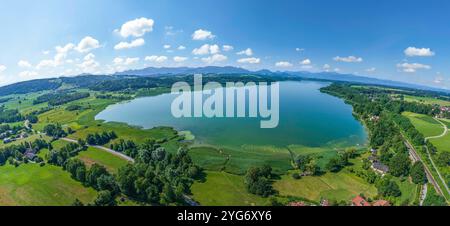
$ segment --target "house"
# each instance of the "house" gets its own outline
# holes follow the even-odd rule
[[[362,197],[358,195],[358,196],[355,197],[352,201],[352,206],[371,206],[369,202],[368,202]]]
[[[320,205],[323,206],[330,206],[329,201],[327,199],[323,199],[322,201],[321,199]]]
[[[35,158],[36,156],[36,150],[35,150],[31,148],[29,148],[29,150],[28,148],[24,154],[25,157],[31,160]]]
[[[308,206],[304,203],[306,202],[300,201],[302,202],[292,202],[287,205],[289,206]]]
[[[378,200],[376,201],[371,205],[374,206],[390,206],[392,205],[388,202],[390,201],[382,200]]]
[[[374,161],[371,168],[375,171],[383,175],[384,175],[389,172],[389,167],[378,161]]]

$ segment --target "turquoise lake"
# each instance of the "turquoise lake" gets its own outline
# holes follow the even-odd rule
[[[161,126],[168,126],[173,127],[180,131],[190,130],[196,137],[196,142],[232,147],[238,147],[242,145],[268,145],[282,147],[289,145],[300,145],[317,147],[326,145],[353,146],[364,145],[367,139],[367,135],[363,125],[352,116],[352,106],[346,104],[340,99],[320,92],[320,88],[328,85],[328,83],[305,81],[299,82],[280,82],[280,115],[278,127],[271,129],[260,129],[260,118],[174,118],[171,113],[171,102],[179,95],[171,94],[164,94],[156,96],[139,98],[110,106],[96,116],[97,120],[120,122],[145,128],[151,128]]]

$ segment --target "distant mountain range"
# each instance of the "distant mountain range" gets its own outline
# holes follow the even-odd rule
[[[345,74],[322,72],[318,73],[286,71],[284,72],[265,70],[252,71],[237,67],[228,66],[224,67],[209,66],[207,67],[162,67],[160,68],[150,67],[138,70],[130,70],[109,75],[90,75],[84,74],[72,77],[64,77],[44,79],[26,81],[0,87],[0,96],[12,94],[26,93],[59,88],[63,83],[71,85],[75,87],[87,87],[104,81],[132,77],[146,77],[169,76],[201,74],[214,74],[223,75],[246,74],[263,76],[282,77],[287,77],[320,80],[329,81],[335,81],[355,83],[415,89],[428,90],[449,94],[450,90],[435,88],[422,85],[366,77],[349,74]]]
[[[309,79],[315,79],[333,81],[339,81],[386,86],[408,88],[450,93],[450,90],[431,87],[423,85],[407,83],[395,81],[372,78],[370,77],[358,76],[350,74],[344,74],[328,72],[317,72],[319,73],[286,71],[284,72],[275,72],[267,70],[252,71],[237,67],[227,66],[225,67],[210,66],[206,67],[162,67],[160,68],[152,67],[136,70],[132,70],[116,73],[113,75],[153,76],[171,75],[194,74],[252,74],[270,76],[291,76]]]

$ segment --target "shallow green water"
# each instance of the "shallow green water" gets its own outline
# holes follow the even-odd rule
[[[190,130],[196,137],[197,142],[233,147],[237,147],[245,144],[252,145],[270,145],[282,147],[293,144],[309,146],[321,146],[336,144],[352,146],[365,144],[367,136],[363,126],[352,115],[352,108],[340,99],[320,92],[320,88],[327,85],[327,83],[304,81],[300,82],[280,82],[280,118],[278,127],[271,129],[260,129],[260,118],[174,118],[171,113],[171,104],[176,95],[170,94],[164,94],[159,96],[139,98],[131,101],[110,106],[95,117],[107,121],[124,122],[130,124],[150,128],[160,126],[170,126],[180,130]]]

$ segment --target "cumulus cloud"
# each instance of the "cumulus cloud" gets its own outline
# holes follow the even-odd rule
[[[138,37],[142,37],[145,33],[153,31],[153,28],[154,22],[152,19],[148,19],[148,18],[144,17],[129,21],[123,24],[119,30],[116,31],[123,37],[126,38],[130,36]]]
[[[165,56],[161,56],[151,55],[153,56],[149,56],[145,57],[145,61],[160,63],[167,61],[168,58]]]
[[[134,48],[141,46],[143,46],[145,44],[145,40],[141,38],[137,38],[139,39],[136,39],[131,42],[121,42],[114,46],[114,49],[117,50],[127,49]]]
[[[86,53],[91,51],[92,50],[100,47],[100,45],[99,41],[92,37],[88,36],[84,37],[74,49],[81,53]]]
[[[95,55],[91,53],[90,53],[84,57],[82,62],[81,63],[77,65],[84,73],[94,73],[94,72],[100,65],[100,63],[95,60]]]
[[[166,45],[168,44],[162,46],[164,47],[162,48],[166,49],[170,49],[171,47],[171,45]]]
[[[312,63],[310,59],[305,59],[299,63],[302,65],[311,65]]]
[[[32,67],[32,66],[28,61],[24,60],[20,60],[17,64],[19,67],[26,68]]]
[[[39,69],[50,67],[56,67],[55,61],[51,60],[43,60],[41,61],[37,64],[36,69],[41,70]]]
[[[185,46],[181,45],[180,46],[179,45],[177,49],[180,50],[184,50],[187,48]]]
[[[250,57],[252,58],[242,58],[237,60],[238,63],[249,64],[259,64],[260,62],[260,58]]]
[[[292,67],[293,65],[290,63],[286,61],[280,61],[282,62],[278,62],[274,65],[277,67],[284,67],[284,68],[288,67]]]
[[[417,63],[403,63],[401,64],[397,64],[397,67],[401,69],[403,72],[410,73],[414,73],[418,70],[425,69],[431,69],[431,66],[423,64]]]
[[[2,65],[0,65],[0,73],[4,72],[7,68],[6,66]]]
[[[237,53],[237,55],[241,55],[252,56],[253,54],[253,52],[251,48],[247,48],[246,50],[243,50]]]
[[[233,46],[229,45],[223,45],[222,47],[223,51],[227,52],[230,51],[231,51],[235,48]]]
[[[33,71],[23,71],[19,73],[19,77],[26,79],[32,79],[37,77],[40,75],[37,72]]]
[[[371,73],[376,71],[376,69],[377,68],[374,67],[366,69],[366,73],[367,72]]]
[[[295,51],[299,52],[303,52],[305,50],[302,48],[296,48]]]
[[[188,58],[187,57],[175,56],[174,58],[173,56],[173,61],[177,62],[178,63],[186,61]]]
[[[124,65],[126,66],[137,63],[140,59],[138,57],[130,58],[129,57],[127,58],[116,57],[115,59],[114,57],[113,63],[116,65]]]
[[[195,31],[192,35],[192,39],[195,40],[202,40],[211,39],[215,38],[215,35],[211,34],[213,33],[207,30],[199,29]]]
[[[424,48],[408,47],[408,48],[404,50],[404,54],[409,57],[428,57],[433,56],[436,54],[429,48]]]
[[[191,52],[195,55],[203,55],[212,54],[216,54],[220,52],[220,47],[217,45],[213,45],[205,44],[198,48],[196,48]]]
[[[227,60],[227,56],[225,56],[221,54],[214,54],[214,55],[204,58],[202,58],[202,61],[208,64],[212,64],[217,62],[221,62]]]
[[[344,57],[337,56],[333,58],[333,60],[339,62],[354,63],[358,63],[363,61],[364,60],[360,57],[351,56],[345,57]]]

